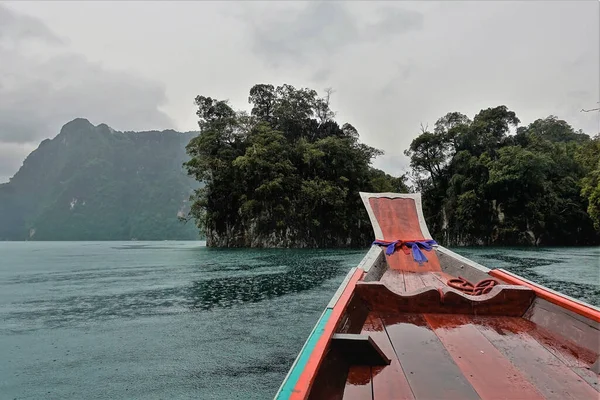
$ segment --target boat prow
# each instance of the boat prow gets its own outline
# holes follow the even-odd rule
[[[276,399],[593,399],[600,398],[600,309],[537,284],[502,269],[489,269],[435,243],[428,230],[422,211],[420,194],[360,193],[373,226],[376,241],[358,266],[351,269],[318,321],[276,395]]]

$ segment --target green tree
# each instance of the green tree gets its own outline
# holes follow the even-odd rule
[[[481,110],[472,120],[457,112],[450,113],[438,120],[433,133],[425,130],[412,142],[406,154],[411,157],[411,166],[417,178],[417,188],[425,194],[423,203],[427,220],[435,236],[450,244],[587,244],[598,243],[598,222],[594,231],[592,220],[598,216],[598,156],[597,139],[591,141],[588,135],[576,131],[567,123],[553,116],[535,121],[527,126],[519,127],[515,135],[508,134],[520,123],[514,112],[503,106]]]
[[[581,195],[587,200],[588,204],[587,211],[594,223],[595,228],[600,232],[600,133],[593,138],[593,139],[582,146],[578,155],[578,159],[587,173],[585,177],[581,179]]]
[[[205,187],[196,191],[190,213],[201,229],[205,230],[208,246],[293,247],[363,246],[372,240],[370,225],[359,195],[359,191],[407,191],[403,177],[395,178],[371,167],[372,160],[383,152],[359,142],[358,131],[350,124],[339,125],[334,119],[335,114],[330,108],[331,89],[326,91],[326,96],[319,97],[316,91],[304,88],[297,89],[290,85],[275,86],[260,83],[250,89],[249,101],[252,106],[251,115],[235,111],[225,102],[202,96],[196,98],[201,133],[186,146],[190,159],[185,165],[190,175],[205,183]]]

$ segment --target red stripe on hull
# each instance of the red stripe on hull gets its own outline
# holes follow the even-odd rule
[[[357,269],[344,290],[333,309],[329,320],[325,326],[323,333],[319,339],[300,377],[289,400],[302,400],[307,398],[319,368],[324,358],[326,349],[335,330],[337,325],[351,298],[356,284],[365,272],[361,269]]]

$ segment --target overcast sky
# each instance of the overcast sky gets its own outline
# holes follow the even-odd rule
[[[409,163],[402,152],[418,133],[420,124],[432,126],[438,118],[451,111],[459,111],[471,117],[480,109],[505,104],[525,123],[553,114],[592,135],[600,132],[600,113],[583,113],[579,110],[597,107],[600,100],[600,3],[596,1],[466,2],[233,2],[68,2],[0,2],[0,182],[6,181],[19,169],[25,156],[45,138],[56,136],[63,124],[76,117],[87,117],[93,124],[105,123],[118,130],[178,129],[197,130],[193,98],[199,94],[230,100],[235,108],[247,108],[248,89],[256,83],[290,84],[319,90],[332,86],[335,91],[332,101],[339,122],[350,122],[359,130],[363,141],[387,152],[376,161],[376,166],[398,176]]]

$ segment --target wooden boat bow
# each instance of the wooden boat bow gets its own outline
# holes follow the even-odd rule
[[[276,395],[276,399],[498,399],[586,399],[599,398],[600,309],[556,292],[504,270],[487,268],[432,242],[422,211],[420,194],[360,193],[373,227],[376,242],[357,267],[349,272],[318,321]],[[415,245],[422,254],[415,253]],[[418,242],[428,242],[422,247]]]

